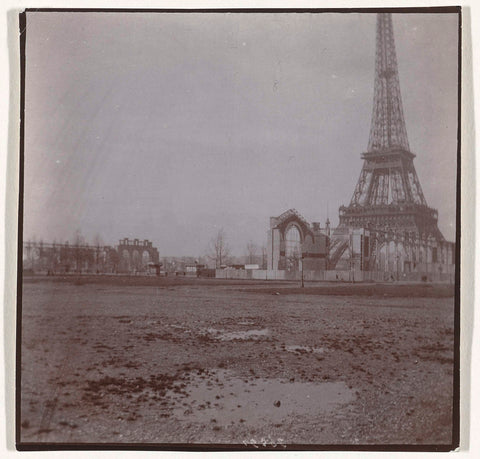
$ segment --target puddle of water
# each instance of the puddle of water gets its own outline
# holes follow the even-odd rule
[[[322,347],[318,348],[308,346],[294,345],[288,345],[284,347],[288,352],[301,353],[314,353],[321,354],[325,352],[325,348]]]
[[[279,379],[256,379],[248,380],[235,376],[232,372],[220,369],[211,372],[210,376],[204,377],[194,376],[191,382],[185,389],[188,395],[181,395],[170,392],[166,394],[174,401],[173,412],[174,416],[181,420],[225,426],[231,424],[246,422],[252,427],[281,422],[291,416],[299,415],[314,417],[331,411],[343,404],[351,402],[354,398],[354,391],[343,382],[325,382],[317,383],[291,382]]]
[[[256,322],[247,320],[245,321],[238,322],[238,325],[245,325],[243,326],[255,325],[255,323]]]
[[[212,328],[208,328],[206,331],[217,339],[221,341],[241,340],[254,339],[259,339],[266,336],[270,335],[270,329],[256,329],[227,332],[220,330]]]
[[[250,330],[243,331],[227,332],[220,334],[220,339],[225,341],[239,339],[237,340],[248,339],[252,339],[259,338],[264,336],[268,336],[271,332],[267,329],[263,329],[257,330],[254,329]]]

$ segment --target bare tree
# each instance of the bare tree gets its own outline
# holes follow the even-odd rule
[[[211,240],[209,250],[208,258],[214,261],[216,268],[220,268],[222,265],[227,263],[230,255],[230,249],[228,244],[226,240],[226,233],[222,227],[217,233],[215,237]]]
[[[101,247],[105,244],[104,243],[102,236],[98,233],[96,233],[93,240],[93,245],[97,247]]]
[[[112,273],[116,273],[119,265],[120,263],[120,257],[118,253],[114,248],[110,248],[108,251],[107,256],[107,262]]]
[[[65,241],[67,242],[61,246],[60,251],[60,263],[66,273],[70,272],[70,269],[74,261],[74,255],[69,245],[69,241]]]
[[[246,263],[249,264],[255,264],[257,260],[256,261],[258,251],[258,247],[257,246],[253,241],[249,241],[247,244],[246,249]]]
[[[75,253],[76,271],[80,273],[82,272],[82,266],[84,262],[84,252],[83,247],[85,243],[85,240],[82,234],[80,229],[77,229],[74,236],[74,247]]]
[[[27,266],[24,266],[24,269],[30,269],[33,273],[37,266],[36,262],[39,257],[39,252],[37,246],[36,237],[34,236],[27,244],[24,254],[25,258],[24,260],[27,264]]]
[[[103,244],[104,246],[103,240],[100,234],[96,233],[93,241],[94,249],[94,260],[96,272],[98,273],[103,270],[104,260],[102,260],[102,256],[101,251],[103,248]]]

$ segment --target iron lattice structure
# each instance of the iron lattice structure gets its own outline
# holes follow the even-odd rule
[[[445,240],[437,227],[438,213],[427,205],[413,162],[415,156],[410,150],[403,111],[391,13],[379,13],[377,17],[375,78],[372,120],[367,152],[362,154],[363,166],[349,206],[339,207],[340,227],[392,229],[418,236],[432,236],[438,240]]]

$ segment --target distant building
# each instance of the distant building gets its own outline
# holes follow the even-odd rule
[[[148,270],[149,263],[159,264],[159,254],[157,248],[153,247],[152,241],[146,240],[132,239],[125,238],[120,240],[117,250],[120,259],[119,268],[119,272],[132,273],[143,272]]]
[[[157,263],[149,262],[147,266],[148,274],[153,275],[160,276],[161,272],[162,263]]]
[[[203,264],[196,263],[194,264],[185,264],[184,267],[184,272],[186,276],[197,276],[198,278],[199,274],[207,267]]]
[[[260,268],[258,264],[245,264],[244,267],[245,270],[258,270]]]

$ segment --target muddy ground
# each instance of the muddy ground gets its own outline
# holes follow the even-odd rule
[[[310,285],[303,291],[298,284],[204,280],[153,279],[43,278],[24,278],[23,293],[21,387],[21,442],[112,443],[195,443],[275,445],[394,444],[450,444],[452,436],[454,303],[452,287],[424,285]]]

